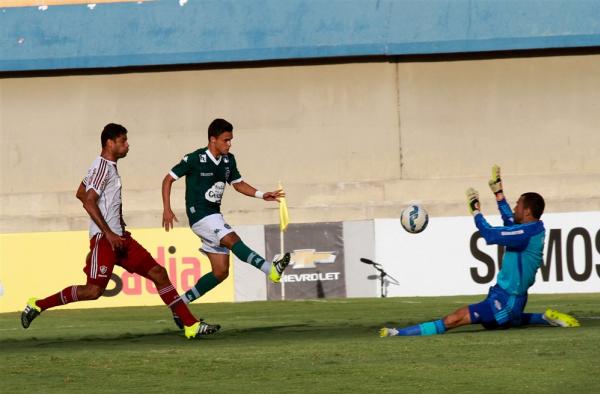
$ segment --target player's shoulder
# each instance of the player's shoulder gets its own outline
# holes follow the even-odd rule
[[[540,220],[536,220],[531,222],[515,224],[506,228],[514,232],[520,232],[529,235],[535,235],[545,231],[544,223]]]
[[[92,162],[90,166],[90,168],[96,168],[103,167],[107,167],[111,162],[102,157],[103,156],[98,155]]]
[[[227,157],[233,160],[235,160],[235,155],[233,153],[229,152],[227,155]]]
[[[232,163],[235,165],[237,165],[236,159],[234,154],[233,153],[229,153],[225,156],[224,157],[224,161],[226,164],[231,163]]]
[[[205,158],[207,149],[205,146],[204,148],[200,148],[195,150],[195,151],[188,153],[185,154],[182,158],[182,160],[189,163],[197,162],[200,161],[201,163],[204,155]]]

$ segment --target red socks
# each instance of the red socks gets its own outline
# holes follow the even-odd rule
[[[66,288],[59,292],[46,298],[41,300],[37,300],[36,304],[43,311],[50,308],[61,305],[65,305],[69,303],[78,301],[77,294],[77,286],[74,285]]]
[[[173,312],[175,314],[179,316],[185,326],[190,326],[194,324],[199,321],[191,314],[188,307],[182,300],[173,285],[169,283],[168,285],[158,290],[160,296],[163,301]]]

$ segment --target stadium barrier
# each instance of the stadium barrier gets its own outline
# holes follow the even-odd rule
[[[436,296],[474,294],[484,294],[494,282],[503,250],[494,245],[486,245],[474,226],[471,217],[433,217],[425,231],[417,235],[404,232],[398,219],[379,219],[359,221],[320,223],[291,223],[284,235],[284,249],[292,252],[292,263],[286,271],[281,284],[271,284],[260,271],[234,258],[228,279],[202,298],[200,302],[223,302],[314,298],[379,297],[383,289],[389,296]],[[0,234],[0,313],[20,310],[29,296],[47,296],[69,285],[82,283],[84,276],[81,270],[88,248],[87,232],[72,232]],[[546,213],[543,218],[546,227],[545,260],[529,293],[562,293],[597,292],[600,288],[600,212]],[[201,243],[188,228],[177,228],[166,234],[162,229],[132,230],[132,234],[167,270],[178,291],[183,292],[193,285],[200,276],[210,270],[208,259],[197,251]],[[153,285],[145,279],[130,274],[117,267],[105,295],[98,301],[72,304],[66,307],[77,308],[152,305],[162,305]],[[270,260],[280,253],[280,234],[278,225],[262,226],[238,226],[235,230],[249,246]],[[380,274],[372,265],[361,263],[361,257],[380,263],[390,277],[397,279],[397,285],[387,276],[381,287]],[[501,225],[499,216],[491,216],[487,218],[492,225]]]
[[[403,231],[397,219],[375,219],[375,259],[387,268],[388,272],[399,280],[399,286],[389,286],[389,296],[428,296],[484,294],[495,281],[503,250],[496,245],[486,245],[474,225],[472,217],[443,217],[431,219],[427,229],[416,236]],[[546,228],[546,236],[544,250],[544,264],[538,272],[535,283],[528,293],[571,293],[600,291],[600,212],[578,212],[574,213],[545,213],[542,218]],[[502,222],[499,216],[485,216],[491,225],[501,226]]]
[[[85,258],[89,250],[88,231],[67,232],[6,234],[0,235],[0,280],[3,290],[0,296],[0,312],[8,312],[22,309],[27,299],[32,296],[39,297],[48,296],[70,285],[85,283],[85,275],[82,271],[85,265]],[[147,229],[131,230],[133,237],[144,246],[159,263],[165,266],[173,284],[179,292],[189,289],[205,273],[211,270],[208,258],[197,251],[200,245],[199,239],[188,229],[178,228],[167,233],[162,229]],[[154,285],[148,280],[116,267],[104,296],[95,301],[70,304],[64,308],[91,308],[125,306],[158,305],[162,304]],[[202,302],[234,302],[232,274],[221,285],[202,298]]]

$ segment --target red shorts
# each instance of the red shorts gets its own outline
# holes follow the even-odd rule
[[[113,251],[110,244],[107,240],[103,233],[98,233],[90,239],[90,252],[87,257],[84,271],[87,276],[87,282],[105,288],[110,280],[115,265],[121,266],[129,272],[138,274],[147,278],[147,273],[158,264],[146,249],[140,245],[137,241],[132,238],[129,232],[125,232],[124,237],[123,247],[117,250]]]

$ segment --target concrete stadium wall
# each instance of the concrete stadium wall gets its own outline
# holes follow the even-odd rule
[[[598,46],[600,42],[600,2],[587,0],[491,0],[481,1],[459,0],[253,0],[249,1],[227,0],[160,1],[69,5],[42,7],[0,8],[0,71],[12,71],[209,63],[360,56],[391,56],[398,55]],[[18,0],[8,0],[8,5],[18,4]]]
[[[513,202],[522,191],[537,190],[547,198],[547,212],[600,211],[600,55],[592,53],[586,55],[386,62],[329,63],[95,75],[33,76],[0,79],[0,233],[86,229],[88,219],[73,193],[100,149],[99,132],[107,122],[120,122],[130,130],[131,153],[118,164],[124,184],[124,212],[128,225],[135,228],[160,227],[162,210],[159,184],[166,173],[184,154],[205,145],[207,124],[215,117],[228,118],[235,126],[233,150],[246,181],[263,190],[273,190],[281,179],[287,191],[291,218],[293,222],[318,222],[397,217],[402,206],[413,200],[422,201],[433,216],[465,215],[464,190],[471,185],[483,191],[484,209],[494,210],[494,201],[486,192],[490,166],[496,162],[503,167],[507,195]],[[231,189],[225,193],[223,210],[231,225],[277,223],[277,205],[241,196]],[[173,201],[181,226],[187,225],[183,208],[183,182],[175,182]]]

